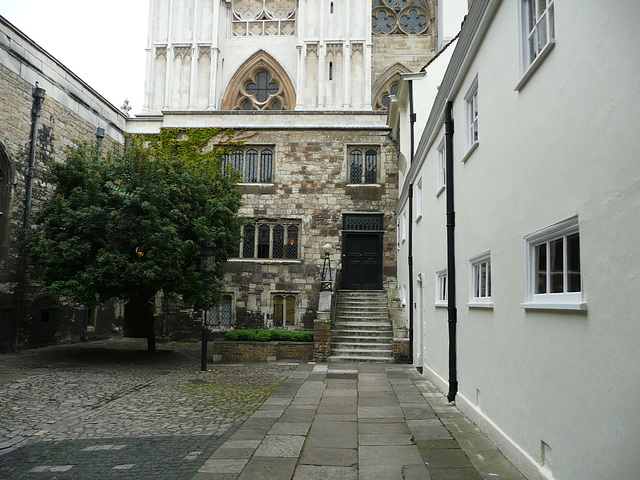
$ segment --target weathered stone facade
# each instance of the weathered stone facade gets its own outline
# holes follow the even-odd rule
[[[272,327],[273,294],[292,295],[296,298],[295,329],[313,329],[312,316],[305,317],[305,313],[317,310],[323,257],[322,246],[328,243],[334,247],[333,260],[340,261],[342,251],[342,212],[372,212],[384,214],[383,256],[382,270],[385,278],[395,276],[395,259],[396,243],[395,222],[391,212],[397,193],[397,152],[384,130],[319,129],[312,132],[292,129],[273,131],[255,131],[250,146],[271,146],[275,153],[273,184],[241,184],[244,204],[239,215],[258,221],[294,221],[300,224],[298,258],[292,260],[276,259],[231,259],[226,266],[226,283],[235,300],[235,325],[244,328]],[[378,152],[379,167],[377,184],[349,184],[349,147],[371,148]]]
[[[51,163],[64,161],[66,147],[77,141],[96,142],[96,128],[99,124],[107,131],[102,144],[103,151],[122,144],[125,119],[125,115],[106,101],[65,67],[0,16],[0,213],[0,325],[0,350],[11,348],[16,338],[17,315],[20,316],[18,344],[37,345],[81,337],[85,311],[72,307],[65,300],[43,293],[35,271],[30,268],[26,270],[23,301],[18,303],[16,295],[19,285],[19,266],[22,253],[21,236],[25,218],[27,173],[30,153],[33,97],[32,92],[36,82],[46,91],[40,114],[33,174],[33,195],[31,205],[31,224],[36,213],[51,190],[45,179],[47,168]],[[113,307],[106,307],[90,314],[89,325],[96,335],[103,334],[112,329],[114,316]],[[96,315],[110,318],[108,322],[96,321]]]

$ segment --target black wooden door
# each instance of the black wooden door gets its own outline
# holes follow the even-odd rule
[[[377,290],[382,289],[382,233],[359,233],[345,232],[343,240],[343,288],[354,290]]]

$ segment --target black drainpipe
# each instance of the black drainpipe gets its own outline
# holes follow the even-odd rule
[[[408,262],[409,290],[408,294],[409,314],[409,350],[408,363],[413,364],[414,323],[413,279],[413,182],[409,186],[408,196],[409,210],[408,241]],[[414,112],[413,97],[413,81],[409,80],[410,121],[411,126],[410,131],[410,165],[412,165],[414,160],[414,125],[416,120],[416,116]]]
[[[448,101],[445,108],[445,145],[447,220],[447,272],[448,294],[448,318],[449,340],[449,391],[447,396],[448,402],[454,402],[458,390],[457,371],[456,336],[457,313],[456,304],[455,254],[455,240],[454,236],[455,226],[454,193],[453,156],[453,145],[454,123],[452,116],[452,102]]]
[[[24,214],[22,238],[21,253],[19,268],[18,284],[14,293],[16,305],[14,351],[19,351],[20,326],[24,296],[27,258],[27,253],[24,244],[24,236],[30,225],[30,218],[32,202],[32,195],[37,136],[41,109],[46,93],[45,89],[38,86],[38,81],[35,86],[32,90],[33,103],[32,104],[32,118],[30,138],[30,146],[29,163],[25,173],[25,188],[26,192],[25,197],[25,210]]]

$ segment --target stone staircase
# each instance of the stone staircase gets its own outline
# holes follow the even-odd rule
[[[329,362],[380,362],[393,363],[393,331],[389,314],[388,298],[386,290],[364,291],[342,290],[338,292],[336,319],[331,332],[331,346]]]

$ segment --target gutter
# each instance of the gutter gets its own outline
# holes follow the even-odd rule
[[[446,397],[450,403],[454,403],[458,389],[457,372],[457,340],[456,335],[457,319],[456,296],[455,259],[455,220],[454,197],[453,148],[454,122],[452,116],[453,101],[448,101],[445,105],[445,143],[446,183],[447,251],[447,274],[448,304],[447,308],[448,316],[449,346],[449,391]]]

